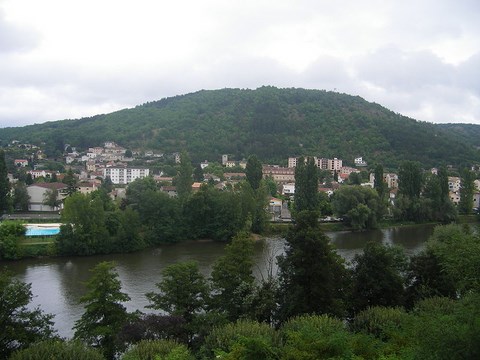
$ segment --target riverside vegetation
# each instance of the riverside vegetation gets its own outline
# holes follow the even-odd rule
[[[184,154],[178,181],[180,190],[178,199],[173,199],[159,192],[151,179],[138,180],[129,186],[126,201],[118,208],[111,202],[105,189],[89,195],[74,193],[67,198],[62,216],[65,224],[56,240],[57,253],[81,255],[134,250],[154,241],[175,241],[188,231],[195,238],[211,237],[220,240],[234,239],[226,246],[226,254],[215,262],[209,279],[202,275],[195,262],[177,263],[166,268],[155,289],[145,295],[155,313],[128,312],[123,304],[130,298],[124,293],[113,263],[103,262],[93,268],[87,292],[80,300],[86,309],[75,325],[73,339],[59,339],[53,330],[52,316],[27,306],[32,299],[30,286],[16,280],[4,269],[0,275],[0,356],[12,359],[40,359],[53,356],[64,359],[359,359],[471,359],[480,357],[480,234],[468,227],[453,224],[438,227],[422,253],[408,259],[399,248],[385,246],[372,242],[348,265],[336,254],[318,222],[319,208],[325,209],[324,198],[317,195],[317,173],[311,160],[301,162],[296,171],[297,197],[292,209],[295,221],[287,233],[285,254],[278,258],[278,272],[256,282],[252,272],[253,241],[249,233],[264,231],[266,188],[255,158],[249,158],[246,182],[228,191],[218,191],[207,184],[196,193],[191,193],[191,167]],[[440,191],[416,191],[427,186],[410,175],[418,170],[416,163],[405,163],[402,171],[400,192],[405,198],[402,211],[393,212],[399,216],[436,215],[424,205],[434,200],[449,209],[441,190],[443,185],[442,177],[430,179]],[[374,226],[384,206],[381,186],[365,194],[353,184],[348,190],[366,202],[355,201],[346,213],[353,225]],[[2,233],[2,239],[16,239],[8,235],[19,228],[18,224],[8,224],[12,232]],[[349,193],[341,196],[350,199],[355,197]]]

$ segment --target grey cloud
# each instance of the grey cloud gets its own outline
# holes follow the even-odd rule
[[[35,47],[39,40],[38,36],[30,29],[22,28],[14,25],[7,22],[4,15],[0,9],[0,54],[10,53],[15,52],[21,52],[29,50]]]
[[[357,75],[361,79],[369,82],[376,86],[380,86],[388,91],[413,91],[419,88],[441,85],[452,85],[455,69],[452,65],[445,64],[439,58],[429,51],[411,52],[402,51],[394,47],[388,47],[380,49],[373,53],[361,59],[355,64]]]

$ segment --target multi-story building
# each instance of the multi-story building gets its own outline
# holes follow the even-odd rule
[[[264,179],[269,176],[272,177],[275,182],[282,184],[288,183],[295,182],[295,171],[293,167],[283,168],[285,167],[269,166],[263,166],[262,171]]]
[[[342,160],[340,159],[335,158],[333,159],[328,159],[328,166],[327,170],[334,171],[340,171],[340,170],[342,167]]]
[[[132,182],[137,179],[141,179],[149,176],[149,168],[137,167],[134,168],[130,167],[106,167],[103,171],[104,178],[109,177],[113,184],[128,184]]]

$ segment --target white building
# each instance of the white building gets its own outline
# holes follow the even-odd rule
[[[56,183],[36,183],[31,185],[27,187],[27,191],[30,198],[29,201],[29,211],[57,211],[64,207],[62,203],[57,207],[52,208],[51,206],[43,204],[49,191],[57,191],[57,199],[62,201],[65,196],[61,193],[64,188],[65,190],[66,185],[62,183],[54,182]]]
[[[339,171],[341,170],[343,161],[340,159],[335,158],[333,159],[328,159],[328,170],[333,171]]]
[[[149,176],[149,168],[143,168],[139,167],[135,168],[127,167],[108,167],[103,170],[103,174],[104,178],[110,177],[113,184],[128,184],[132,182],[137,179],[142,179]]]

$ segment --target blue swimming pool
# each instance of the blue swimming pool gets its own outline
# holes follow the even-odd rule
[[[60,230],[60,227],[45,227],[27,226],[25,235],[28,236],[53,236],[59,234]]]

